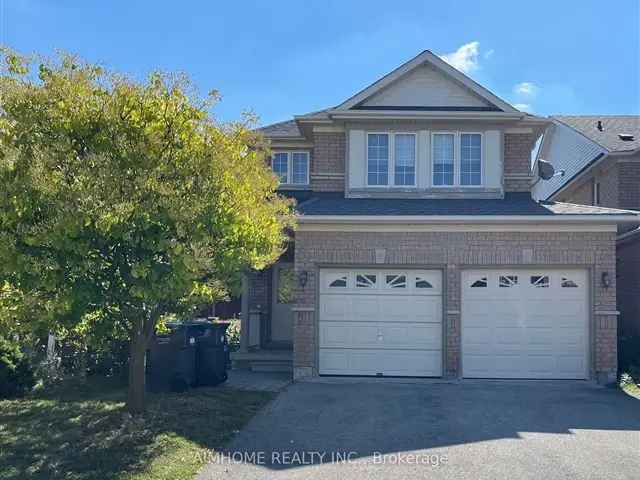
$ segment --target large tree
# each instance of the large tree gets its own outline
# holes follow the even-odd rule
[[[274,193],[278,182],[266,166],[267,147],[251,129],[251,119],[225,124],[215,121],[210,112],[218,96],[199,97],[186,77],[154,73],[145,81],[137,81],[63,54],[55,60],[35,61],[4,50],[4,70],[0,78],[0,284],[18,302],[38,306],[29,321],[34,329],[82,328],[91,333],[105,335],[126,332],[131,340],[128,407],[134,413],[144,409],[144,353],[155,328],[167,315],[188,313],[192,307],[220,298],[245,267],[261,268],[277,259],[287,238],[285,231],[291,224],[291,204]]]

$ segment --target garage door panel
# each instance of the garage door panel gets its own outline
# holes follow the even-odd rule
[[[440,352],[424,352],[412,350],[386,350],[382,352],[376,349],[321,349],[320,354],[320,371],[325,374],[344,375],[377,375],[381,373],[388,376],[441,376],[442,364]]]
[[[585,378],[587,373],[588,324],[587,297],[587,272],[582,270],[551,269],[503,271],[497,270],[464,271],[462,275],[462,350],[463,376],[481,378]]]
[[[320,317],[327,320],[347,320],[350,316],[350,309],[351,305],[349,299],[342,296],[334,295],[328,295],[324,297],[320,303]]]
[[[379,327],[381,335],[381,340],[379,343],[381,347],[416,349],[428,349],[441,350],[442,346],[442,329],[440,324],[407,324],[405,325],[382,325]]]
[[[356,321],[365,321],[378,320],[380,313],[380,299],[374,296],[353,296],[348,297],[351,304],[350,314],[350,318]]]
[[[377,344],[378,334],[378,329],[376,325],[369,325],[358,322],[326,322],[321,325],[320,330],[320,344],[324,346],[331,347],[364,346],[372,346]]]
[[[431,376],[442,376],[442,319],[441,272],[418,270],[385,270],[365,269],[342,270],[322,269],[321,274],[319,320],[319,372],[323,374],[354,375]]]
[[[416,321],[441,324],[442,320],[442,297],[415,297],[414,304],[415,319]]]

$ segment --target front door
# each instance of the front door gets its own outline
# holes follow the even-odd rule
[[[277,343],[291,343],[293,338],[293,315],[292,308],[295,297],[295,275],[292,263],[279,262],[273,268],[273,293],[271,323],[271,341]]]

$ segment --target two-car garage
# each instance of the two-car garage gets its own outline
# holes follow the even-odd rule
[[[501,269],[463,270],[461,274],[461,352],[462,376],[472,378],[525,378],[582,379],[588,377],[588,276],[586,270],[566,269],[517,270]],[[437,377],[443,375],[443,276],[441,270],[385,269],[331,269],[320,270],[319,335],[319,373],[326,375],[359,375]]]

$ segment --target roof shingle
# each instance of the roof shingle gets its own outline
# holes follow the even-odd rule
[[[553,118],[565,124],[611,152],[616,152],[631,151],[640,148],[640,115],[600,115],[576,116],[554,115]],[[621,134],[630,134],[634,136],[634,140],[628,141],[623,140],[618,136]],[[599,120],[602,124],[603,129],[601,132],[597,127]]]
[[[537,216],[578,215],[638,215],[639,212],[593,206],[578,205],[556,202],[535,202],[527,192],[521,193],[507,193],[503,199],[397,199],[375,198],[345,198],[342,193],[315,193],[307,200],[301,201],[296,209],[304,216],[329,215],[382,216],[394,215],[445,216],[494,215],[500,216],[513,215]]]

